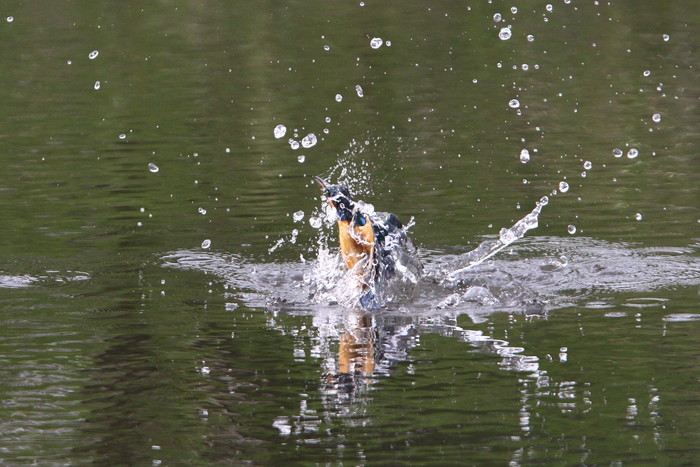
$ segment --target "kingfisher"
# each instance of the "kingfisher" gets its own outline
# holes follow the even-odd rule
[[[422,270],[422,266],[416,255],[416,250],[409,238],[402,223],[396,215],[389,213],[381,213],[362,208],[366,205],[360,202],[355,202],[348,188],[341,184],[331,184],[319,177],[315,177],[316,182],[323,188],[328,203],[335,209],[337,214],[338,236],[341,256],[348,269],[354,273],[365,293],[360,298],[360,306],[364,308],[374,308],[383,306],[384,302],[393,298],[393,294],[405,293],[406,283],[413,289]],[[403,266],[397,269],[397,264]]]

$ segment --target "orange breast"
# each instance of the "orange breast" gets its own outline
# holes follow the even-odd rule
[[[375,240],[373,230],[369,221],[363,226],[352,226],[348,220],[338,220],[339,235],[339,239],[341,254],[348,268],[352,270],[359,263],[363,263],[354,271],[358,274],[364,274],[369,271],[371,267],[374,244]]]

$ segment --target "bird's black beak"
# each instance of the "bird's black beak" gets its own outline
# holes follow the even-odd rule
[[[314,177],[314,178],[317,183],[327,192],[329,187],[329,184],[323,179],[317,176]]]

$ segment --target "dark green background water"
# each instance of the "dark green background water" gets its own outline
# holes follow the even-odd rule
[[[529,464],[700,463],[700,310],[700,205],[700,4],[695,0],[664,2],[570,0],[545,1],[397,2],[233,2],[213,1],[101,2],[3,2],[0,6],[0,245],[0,460],[5,464],[197,464],[280,463]],[[354,311],[296,300],[287,308],[273,304],[305,295],[303,280],[274,282],[297,271],[310,273],[319,234],[307,221],[321,205],[310,175],[339,175],[343,167],[356,192],[377,207],[417,221],[411,235],[429,263],[466,250],[520,218],[566,179],[570,191],[552,196],[538,227],[491,266],[514,276],[547,303],[548,316],[528,320],[517,307],[466,305],[447,311],[428,304],[372,315],[378,368],[347,395],[328,389],[343,332],[353,328]],[[299,140],[310,132],[320,139],[314,147],[292,150],[286,139]],[[511,24],[512,38],[500,41],[498,30]],[[278,123],[289,128],[281,140],[272,135]],[[521,149],[530,150],[530,163],[519,162]],[[373,50],[372,37],[392,42]],[[291,218],[299,209],[306,214],[301,224]]]

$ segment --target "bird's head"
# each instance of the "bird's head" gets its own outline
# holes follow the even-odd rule
[[[353,212],[355,205],[352,199],[350,192],[346,186],[339,184],[330,184],[321,178],[319,177],[315,177],[316,182],[322,187],[327,198],[327,202],[336,209],[339,220],[346,220],[350,221],[353,217]]]

